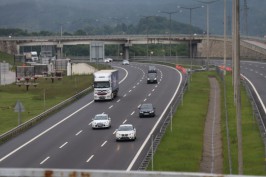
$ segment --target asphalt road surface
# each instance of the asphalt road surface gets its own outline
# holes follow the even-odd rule
[[[143,152],[149,133],[151,132],[157,121],[161,120],[163,112],[168,105],[174,94],[178,91],[182,76],[179,72],[172,68],[165,66],[156,66],[158,70],[158,84],[147,84],[146,79],[148,64],[129,63],[130,65],[123,66],[119,63],[112,63],[119,70],[120,88],[118,95],[113,101],[94,102],[92,93],[84,97],[25,132],[15,138],[0,146],[0,167],[31,168],[55,168],[88,169],[132,170],[137,169],[138,164],[143,158]],[[137,141],[121,142],[115,142],[115,131],[118,126],[124,123],[131,123],[137,128]],[[92,129],[90,123],[95,114],[104,113],[108,113],[112,120],[111,129],[95,130]],[[138,107],[142,102],[151,103],[156,107],[156,116],[153,118],[138,118]]]

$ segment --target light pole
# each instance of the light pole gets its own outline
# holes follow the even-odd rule
[[[177,6],[177,8],[181,8],[184,9],[189,10],[190,14],[190,52],[191,66],[190,70],[192,71],[192,60],[193,56],[192,49],[192,38],[191,40],[192,36],[192,10],[200,8],[203,8],[204,6],[187,7],[181,6]]]
[[[149,48],[148,41],[148,26],[147,24],[146,31],[146,36],[147,40],[146,47],[146,57],[148,60],[148,52]],[[152,16],[141,16],[141,17],[146,19],[147,20],[149,18],[154,17]]]
[[[219,0],[216,0],[202,1],[199,0],[197,1],[203,3],[207,5],[207,64],[206,69],[209,70],[209,6],[210,4],[215,2]]]
[[[172,14],[179,13],[176,11],[157,11],[160,13],[164,13],[169,15],[170,26],[169,29],[170,27],[169,32],[169,36],[170,50],[170,57],[171,55],[171,39],[172,41],[171,37],[172,31],[171,27],[172,29],[171,25],[172,27],[171,18]]]

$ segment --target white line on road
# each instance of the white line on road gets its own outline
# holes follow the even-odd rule
[[[121,101],[119,100],[121,99],[117,100],[117,103]]]
[[[126,95],[125,93],[123,97],[126,97]]]
[[[60,148],[62,148],[67,144],[69,143],[67,142],[66,142],[58,148],[62,149]]]
[[[83,131],[81,130],[75,134],[77,136]]]
[[[134,111],[130,114],[132,115],[136,112]]]
[[[113,133],[114,135],[116,133],[116,129]]]
[[[49,156],[45,158],[40,164],[41,165],[47,161],[50,157]]]
[[[102,147],[108,142],[106,141],[100,146]]]
[[[127,118],[126,120],[121,124],[125,124],[127,122]]]
[[[110,109],[114,106],[112,104],[108,109]]]
[[[147,100],[146,97],[143,101],[145,102]]]
[[[129,90],[129,94],[131,91],[133,90]]]
[[[154,89],[151,91],[154,92],[156,90]]]
[[[147,95],[150,97],[151,95],[151,93]]]
[[[135,86],[133,86],[133,89],[137,87]]]
[[[88,163],[94,156],[95,155],[91,155],[91,156],[86,162]]]

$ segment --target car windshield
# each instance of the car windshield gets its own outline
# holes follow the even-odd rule
[[[94,119],[95,120],[107,120],[108,118],[108,116],[106,115],[96,115]]]
[[[127,126],[120,126],[118,129],[118,131],[129,131],[133,130],[133,126],[129,126],[131,125]]]
[[[141,107],[141,109],[151,109],[152,107],[152,105],[150,104],[142,104]]]
[[[108,82],[94,82],[94,88],[109,88],[110,87],[110,83]]]

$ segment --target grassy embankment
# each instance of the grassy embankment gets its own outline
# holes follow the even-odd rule
[[[201,158],[203,147],[203,141],[204,123],[208,107],[208,101],[210,89],[208,78],[209,75],[217,75],[213,72],[201,72],[193,74],[193,79],[189,86],[189,90],[185,93],[184,98],[183,106],[179,106],[177,111],[173,118],[173,130],[168,129],[160,144],[154,157],[154,171],[167,171],[190,172],[199,172]],[[244,174],[249,175],[265,175],[264,156],[264,149],[256,121],[252,116],[252,111],[250,103],[246,95],[244,88],[241,88],[242,98],[242,118],[243,144]],[[227,97],[227,101],[229,122],[230,138],[233,174],[237,174],[238,169],[237,164],[237,146],[235,108],[233,101],[233,91],[231,79],[230,75],[226,77]],[[221,103],[222,113],[222,124],[224,167],[224,174],[229,174],[227,148],[224,106],[224,103]],[[151,163],[148,169],[151,170]],[[221,88],[223,91],[223,87],[221,84]],[[221,95],[223,101],[223,95]]]

